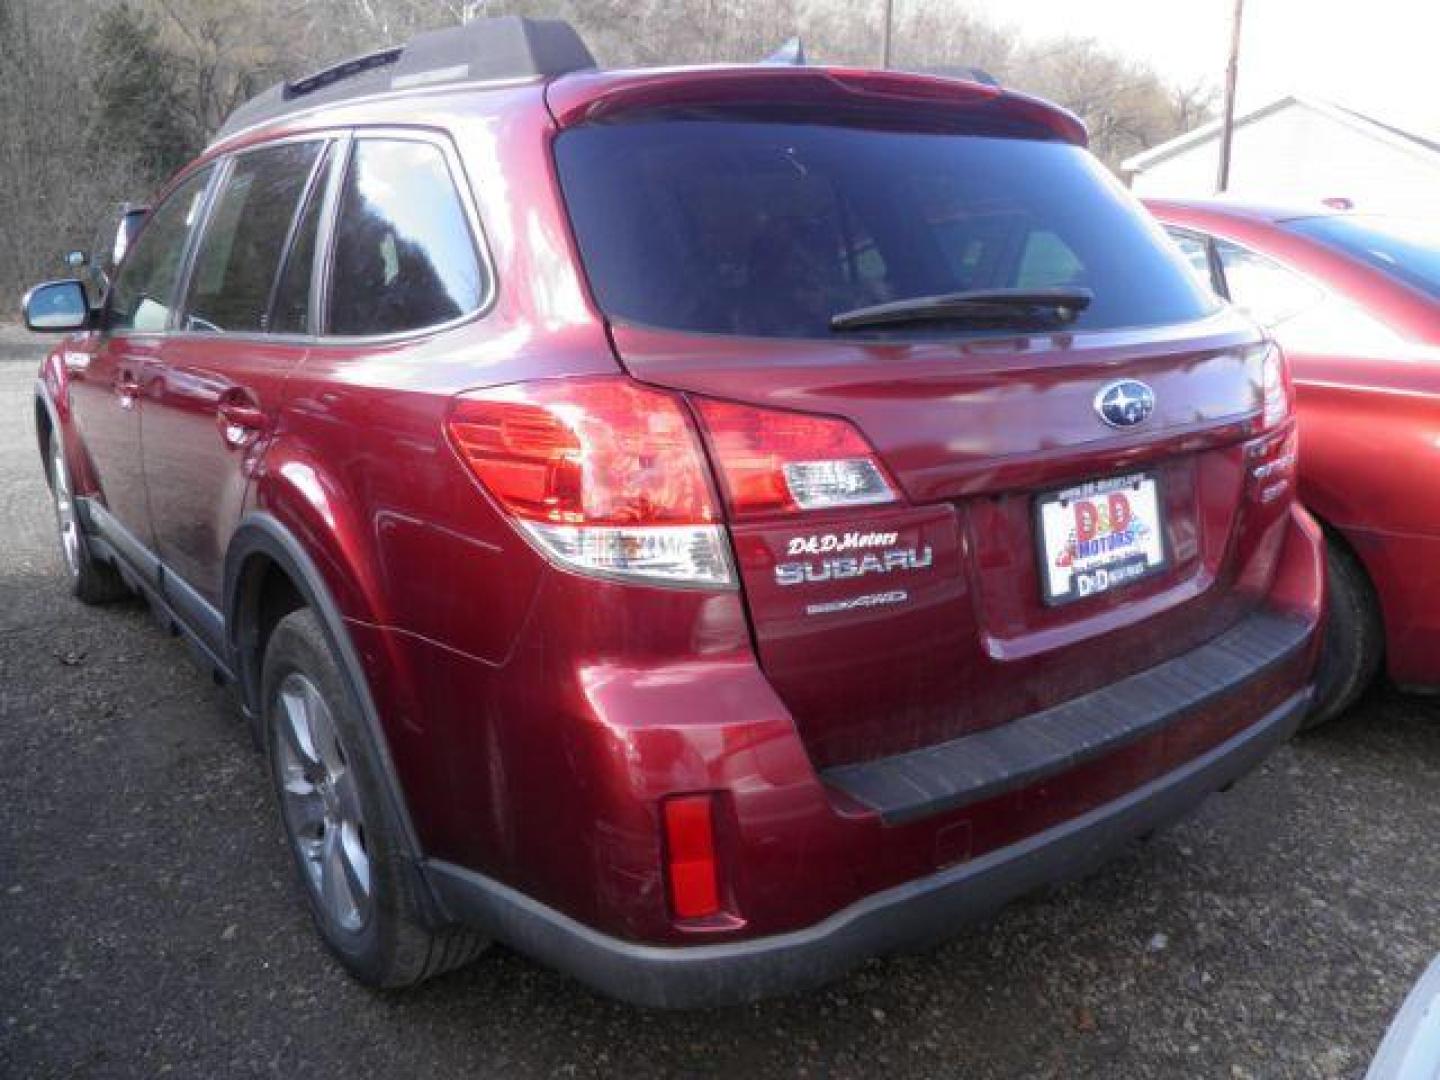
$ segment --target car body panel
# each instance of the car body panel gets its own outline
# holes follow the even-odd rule
[[[157,334],[131,334],[109,337],[93,336],[66,346],[59,360],[68,371],[65,394],[74,425],[84,432],[83,445],[96,490],[119,521],[136,536],[153,545],[144,472],[141,438],[141,415],[145,405],[138,389],[146,368],[157,360],[164,338]]]
[[[286,375],[305,358],[305,345],[237,336],[188,334],[170,335],[156,357],[141,369],[143,459],[152,531],[158,556],[215,607],[219,608],[225,550],[243,512],[248,486],[263,460],[283,402]],[[233,423],[221,411],[234,404],[258,412],[262,423],[254,428]]]

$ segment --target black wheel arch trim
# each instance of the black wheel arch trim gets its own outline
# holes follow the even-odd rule
[[[314,560],[290,530],[274,516],[259,510],[243,517],[228,546],[224,570],[222,596],[228,650],[233,657],[242,699],[249,716],[263,716],[263,704],[260,700],[258,642],[253,639],[259,628],[243,609],[248,599],[243,593],[245,566],[257,554],[272,561],[283,571],[318,618],[360,712],[364,732],[370,743],[371,758],[376,764],[383,791],[398,827],[414,888],[426,912],[435,924],[447,922],[421,867],[423,851],[371,691],[363,663],[346,629],[345,620]]]
[[[48,420],[51,437],[55,437],[62,429],[59,415],[54,403],[50,397],[49,390],[43,378],[37,377],[34,382],[34,390],[35,404],[43,408]],[[39,442],[38,449],[43,456],[47,450],[44,441],[44,434],[37,425],[36,437]]]

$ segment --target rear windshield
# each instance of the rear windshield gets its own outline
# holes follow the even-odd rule
[[[1216,304],[1147,217],[1090,154],[1068,143],[801,124],[672,119],[574,128],[556,141],[557,165],[589,278],[602,310],[616,321],[704,333],[793,337],[831,337],[830,316],[873,304],[975,289],[1073,287],[1091,289],[1095,298],[1071,325],[1094,330],[1184,322],[1206,315]],[[937,330],[947,335],[996,332],[996,328],[949,324]],[[933,324],[903,330],[867,331],[861,336],[937,333]]]
[[[1369,264],[1394,279],[1420,291],[1435,299],[1440,299],[1440,226],[1428,221],[1346,214],[1298,219],[1285,222],[1285,227]]]

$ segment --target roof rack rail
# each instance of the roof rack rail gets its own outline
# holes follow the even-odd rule
[[[305,109],[389,91],[471,81],[554,77],[598,66],[587,46],[569,23],[558,20],[536,20],[515,16],[483,18],[461,25],[423,33],[404,44],[342,61],[299,79],[278,83],[233,110],[216,135],[218,141],[243,129]]]
[[[284,95],[287,99],[311,93],[323,87],[369,70],[397,63],[404,52],[403,47],[392,47],[342,61],[300,79],[284,82]]]

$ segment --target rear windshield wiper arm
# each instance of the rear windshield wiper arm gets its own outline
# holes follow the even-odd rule
[[[1068,323],[1092,302],[1094,295],[1089,289],[1062,287],[1041,289],[1003,288],[965,291],[912,298],[853,309],[835,314],[830,320],[831,328],[838,331],[930,322],[957,321],[997,321],[1026,322],[1040,320]]]

